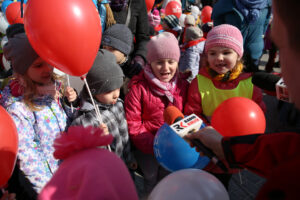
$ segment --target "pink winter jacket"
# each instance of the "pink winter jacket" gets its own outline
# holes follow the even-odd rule
[[[144,76],[144,71],[141,71],[139,75],[133,77],[129,84],[129,92],[125,98],[125,107],[126,117],[128,125],[129,135],[133,143],[138,149],[144,153],[149,154],[153,154],[153,143],[154,137],[158,129],[164,124],[163,113],[164,109],[169,105],[173,105],[183,111],[184,105],[186,101],[186,97],[189,83],[185,80],[179,78],[177,84],[176,88],[173,94],[175,99],[173,104],[164,96],[159,96],[154,93],[151,89],[152,85],[148,82]]]
[[[201,97],[198,87],[198,82],[197,78],[194,78],[191,83],[188,92],[188,97],[187,102],[185,105],[184,112],[185,116],[193,113],[200,117],[207,123],[210,123],[204,118],[203,117],[203,112],[202,108]],[[238,78],[229,82],[224,83],[220,81],[213,80],[213,83],[216,88],[221,89],[231,89],[236,88],[240,81],[248,78],[253,74],[249,73],[241,73]],[[253,90],[252,100],[256,102],[261,108],[264,112],[266,111],[266,107],[263,101],[262,96],[263,98],[261,89],[255,86],[254,85]],[[199,70],[199,74],[200,74],[211,79],[211,78],[204,66]]]

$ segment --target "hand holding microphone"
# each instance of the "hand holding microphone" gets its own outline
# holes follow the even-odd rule
[[[185,118],[181,111],[174,106],[168,106],[164,111],[164,119],[166,123],[170,125],[171,128],[176,134],[185,139],[203,153],[208,157],[219,167],[226,172],[228,171],[225,165],[218,159],[216,155],[211,149],[215,150],[215,147],[219,155],[220,149],[222,153],[223,152],[221,144],[222,136],[216,131],[211,127],[204,128],[198,131],[203,124],[203,121],[199,117],[194,114],[190,115]],[[212,136],[209,132],[215,132],[216,138],[210,142],[205,145],[201,142],[206,141],[203,137],[206,135]],[[224,158],[224,154],[220,154],[220,158]],[[217,147],[216,143],[219,143],[218,149]],[[204,134],[201,132],[208,132]]]

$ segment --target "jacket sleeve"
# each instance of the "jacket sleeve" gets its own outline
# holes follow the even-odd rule
[[[264,113],[266,112],[266,106],[263,100],[263,97],[261,89],[255,86],[253,86],[253,91],[252,100],[256,102],[261,108]]]
[[[264,134],[259,134],[243,136],[233,137],[223,137],[222,144],[223,148],[226,159],[231,167],[235,168],[239,167],[248,169],[264,177],[268,176],[274,167],[287,161],[295,157],[300,155],[300,134],[291,132],[280,132],[282,133]]]
[[[140,6],[136,9],[139,9],[136,25],[136,29],[135,38],[136,42],[134,55],[139,55],[142,56],[146,61],[147,48],[146,46],[150,38],[149,35],[149,26],[148,21],[147,10],[146,6],[145,1],[139,1]]]
[[[127,165],[131,163],[136,161],[133,154],[131,150],[130,142],[129,140],[128,127],[125,115],[124,109],[120,109],[120,115],[118,115],[119,127],[119,131],[122,138],[122,142],[124,147],[122,157],[123,157],[125,162]]]
[[[203,112],[202,108],[201,97],[200,93],[198,89],[198,81],[196,76],[192,81],[190,85],[188,90],[187,101],[184,108],[184,114],[186,115],[195,114],[199,117],[202,118],[203,121],[207,123],[207,121],[203,116]]]
[[[98,127],[99,125],[99,121],[97,119],[96,115],[94,111],[90,111],[88,112],[78,112],[78,114],[76,118],[72,121],[71,126],[81,126],[85,127],[90,126]]]
[[[33,121],[29,119],[29,117],[24,115],[19,108],[18,110],[13,106],[7,109],[8,112],[12,117],[17,128],[19,144],[18,145],[18,154],[19,164],[20,170],[24,172],[25,175],[28,179],[34,186],[38,192],[50,178],[51,178],[52,174],[48,164],[47,159],[43,153],[38,151],[39,147],[38,141],[35,138],[35,131],[33,127]]]
[[[146,129],[143,123],[142,114],[142,88],[137,86],[133,86],[128,93],[125,98],[125,110],[128,127],[129,134],[132,141],[135,146],[144,153],[149,154],[153,154],[153,147],[154,135]]]

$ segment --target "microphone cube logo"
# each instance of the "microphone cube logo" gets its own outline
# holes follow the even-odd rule
[[[170,126],[179,136],[184,137],[185,135],[193,132],[199,130],[199,129],[201,126],[203,121],[196,115],[194,114],[192,114],[179,121],[175,123]]]
[[[292,102],[289,96],[288,90],[285,84],[283,79],[281,78],[276,84],[276,93],[277,99],[288,102]]]

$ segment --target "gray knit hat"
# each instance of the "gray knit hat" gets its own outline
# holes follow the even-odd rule
[[[164,19],[163,19],[169,27],[171,29],[178,27],[180,27],[179,20],[175,15],[167,15],[167,17],[166,15]]]
[[[185,37],[185,41],[188,42],[190,41],[199,39],[203,37],[203,33],[201,29],[197,27],[193,27],[195,26],[186,28]]]
[[[92,95],[100,94],[112,91],[121,87],[123,83],[123,81],[124,75],[120,66],[118,65],[114,54],[104,49],[101,49],[97,54],[96,58],[93,64],[86,77],[86,79],[91,90]]]
[[[16,72],[19,74],[24,75],[28,69],[32,64],[39,56],[37,54],[31,46],[27,37],[25,33],[19,33],[8,39],[8,41],[3,48],[3,52],[5,57],[8,61],[11,61],[12,67],[14,72]]]
[[[131,31],[126,25],[122,24],[115,24],[113,25],[107,29],[105,31],[102,36],[102,41],[101,45],[104,45],[112,47],[120,51],[126,55],[126,56],[130,54],[132,45],[133,45],[133,36]]]

